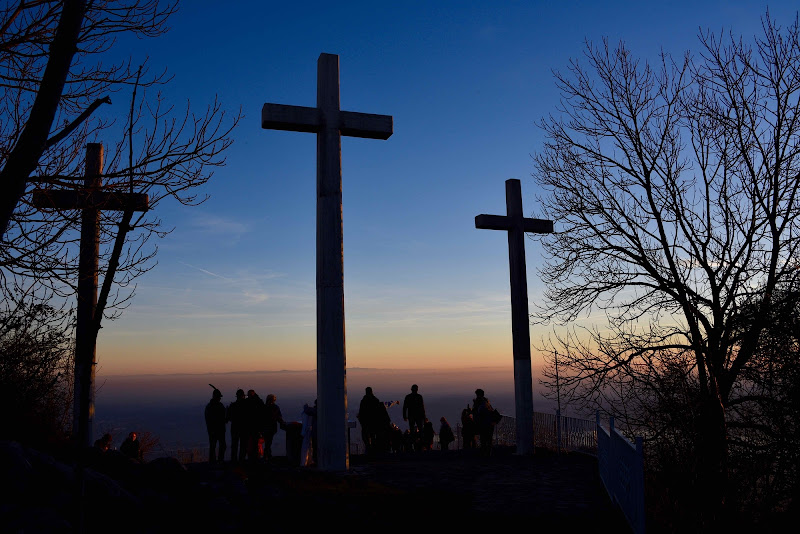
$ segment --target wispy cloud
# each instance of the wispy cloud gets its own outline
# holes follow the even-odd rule
[[[349,300],[349,318],[362,327],[415,327],[446,323],[459,323],[468,328],[480,324],[493,324],[508,319],[507,315],[510,305],[507,297],[503,298],[493,295],[469,295],[450,297],[432,297],[428,295],[422,295],[407,291],[399,293],[395,291],[387,291],[381,294],[375,293],[368,297],[354,298]]]
[[[210,276],[214,277],[228,281],[234,282],[235,280],[224,276],[196,266],[180,261],[178,263],[196,270],[206,274]]]
[[[269,294],[265,292],[249,291],[243,291],[243,295],[248,302],[255,304],[264,302],[270,298]]]
[[[249,232],[252,227],[248,224],[243,222],[220,216],[206,213],[207,214],[194,215],[189,222],[190,226],[202,232],[213,235],[224,235],[229,239],[234,240]]]

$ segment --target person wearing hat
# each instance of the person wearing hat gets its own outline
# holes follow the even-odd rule
[[[236,390],[236,400],[229,405],[227,409],[227,419],[230,423],[231,443],[231,460],[234,464],[245,459],[247,438],[246,435],[246,423],[245,418],[246,412],[245,401],[246,397],[243,389]]]
[[[205,419],[209,440],[209,463],[222,463],[224,460],[224,456],[227,447],[226,442],[226,407],[221,403],[222,394],[220,390],[210,384],[214,389],[211,400],[206,406],[205,411]]]

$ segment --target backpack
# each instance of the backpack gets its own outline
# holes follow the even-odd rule
[[[487,405],[488,415],[489,419],[492,424],[498,424],[502,419],[502,414],[498,411],[494,409],[491,405]]]

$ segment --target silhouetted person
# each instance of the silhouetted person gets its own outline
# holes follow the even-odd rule
[[[126,456],[136,460],[141,460],[141,455],[140,442],[137,438],[136,432],[130,432],[128,436],[125,440],[120,447],[120,452]]]
[[[397,453],[403,452],[404,448],[404,436],[403,432],[397,425],[390,421],[389,430],[389,448],[390,452]]]
[[[387,452],[391,450],[392,427],[394,426],[389,415],[387,404],[383,402],[379,402],[377,406],[377,413],[375,423],[375,448],[377,452]]]
[[[473,401],[473,406],[472,410],[476,426],[476,429],[480,439],[480,451],[482,455],[490,457],[495,423],[490,412],[493,410],[489,401],[485,396],[482,388],[475,391],[476,397]]]
[[[428,418],[425,418],[421,435],[421,440],[422,450],[432,450],[435,433],[434,429],[433,424]]]
[[[243,428],[243,434],[240,438],[245,440],[246,459],[254,463],[258,458],[258,445],[264,414],[264,403],[254,390],[250,389],[247,394],[244,405]],[[245,459],[240,456],[240,461]]]
[[[105,433],[103,436],[95,441],[94,446],[100,450],[104,452],[110,450],[112,446],[113,440],[111,433]]]
[[[476,449],[476,441],[477,431],[473,413],[469,405],[464,409],[462,411],[461,416],[462,438],[462,449]]]
[[[272,458],[272,453],[271,448],[275,434],[277,433],[279,426],[283,429],[285,426],[285,422],[282,416],[280,408],[276,403],[276,396],[273,394],[269,394],[266,399],[264,411],[264,459],[268,460]]]
[[[364,444],[366,454],[374,454],[379,448],[379,441],[380,427],[384,421],[381,411],[386,412],[384,404],[374,395],[371,387],[367,387],[359,405],[359,410],[357,417],[361,426],[362,440]]]
[[[441,424],[439,433],[440,449],[443,451],[449,450],[449,444],[456,440],[453,431],[449,423],[443,415],[440,419]]]
[[[246,409],[245,405],[246,399],[244,391],[241,389],[236,390],[236,400],[229,405],[227,409],[227,420],[231,423],[230,427],[231,439],[231,461],[235,463],[244,460],[246,453],[247,440],[246,437],[246,420],[245,422]]]
[[[315,399],[313,407],[304,403],[303,413],[307,418],[307,423],[303,430],[303,445],[301,449],[301,458],[306,461],[305,465],[308,465],[308,449],[311,449],[311,462],[316,464],[317,458],[317,399]]]
[[[227,446],[226,443],[226,410],[221,401],[222,395],[221,391],[214,387],[214,389],[211,400],[206,406],[205,411],[205,419],[209,441],[209,463],[223,462]]]
[[[407,428],[403,434],[403,452],[413,452],[415,443],[415,438]]]
[[[403,405],[403,417],[404,421],[408,421],[410,434],[415,441],[419,439],[419,434],[422,430],[426,416],[423,398],[418,392],[418,386],[415,384],[411,386],[411,392],[405,397]]]

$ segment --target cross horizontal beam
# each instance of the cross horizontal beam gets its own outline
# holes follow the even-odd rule
[[[262,108],[262,128],[289,131],[317,133],[325,124],[321,108],[266,103]],[[343,136],[387,140],[393,133],[393,116],[344,111],[339,111],[338,129]]]
[[[393,117],[388,115],[369,114],[365,113],[345,111],[341,111],[339,128],[342,135],[353,137],[387,140],[393,133]]]
[[[77,209],[91,209],[121,211],[128,209],[135,211],[146,211],[149,206],[149,199],[147,194],[137,193],[126,193],[94,192],[66,190],[59,190],[43,191],[33,192],[33,206],[42,209],[56,209],[60,210]]]
[[[319,109],[309,107],[266,103],[262,108],[262,128],[289,131],[305,132],[314,133],[318,132],[322,122]]]
[[[508,230],[514,226],[514,219],[507,216],[480,214],[475,217],[475,225],[477,229]],[[523,218],[523,231],[531,233],[551,233],[554,231],[553,220],[547,220],[528,218]]]

